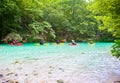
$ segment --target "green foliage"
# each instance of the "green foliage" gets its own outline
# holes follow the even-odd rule
[[[94,14],[96,15],[96,19],[100,21],[101,22],[99,28],[102,30],[106,29],[113,34],[113,36],[119,39],[120,37],[120,13],[119,9],[120,11],[120,5],[119,7],[120,1],[118,0],[103,0],[105,1],[101,0],[94,0],[92,3],[91,7],[89,7],[92,11],[93,9]],[[112,52],[113,56],[120,57],[120,40],[116,40],[115,43],[117,43],[113,45],[113,48],[111,52]]]
[[[113,55],[114,57],[115,55],[118,59],[120,56],[120,40],[115,40],[115,44],[112,46],[112,50],[111,51]]]
[[[33,23],[29,24],[29,27],[33,29],[34,30],[30,30],[33,31],[33,34],[46,33],[47,33],[46,29],[50,29],[51,25],[47,22],[43,21],[45,22],[40,23],[42,22],[31,22]]]
[[[1,19],[0,26],[0,39],[4,39],[9,33],[14,33],[12,32],[19,34],[24,38],[28,38],[26,40],[30,41],[31,42],[38,39],[42,37],[50,41],[51,40],[55,40],[55,38],[60,39],[65,39],[69,40],[74,39],[78,40],[90,38],[94,38],[95,39],[101,33],[98,29],[99,21],[98,22],[95,18],[99,18],[97,17],[98,16],[94,17],[93,13],[86,7],[89,5],[85,0],[1,0],[0,3],[0,21]],[[107,23],[108,23],[109,19],[112,19],[106,16],[104,19],[106,22]],[[109,11],[111,11],[115,8],[111,8],[110,6]],[[120,25],[118,24],[114,26],[118,27]],[[114,35],[118,35],[118,31],[117,33],[114,33]],[[103,19],[99,17],[100,21],[101,20]],[[116,22],[120,20],[118,20],[113,21]],[[111,27],[111,23],[109,23],[109,27],[110,25]],[[106,24],[107,28],[108,26],[107,27],[108,24]],[[105,34],[109,35],[108,33]],[[107,4],[107,3],[108,2],[104,3]],[[101,23],[100,23],[101,25],[103,24]]]

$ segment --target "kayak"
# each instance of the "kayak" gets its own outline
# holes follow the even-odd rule
[[[78,44],[68,44],[71,46],[78,46]]]
[[[89,43],[87,44],[91,46],[95,45],[95,43],[91,44]]]
[[[55,45],[60,45],[60,46],[65,44],[63,43],[58,43],[60,44],[54,43],[52,44]]]
[[[38,43],[33,44],[36,46],[40,46],[40,44]]]
[[[8,45],[17,46],[22,46],[24,44],[22,43],[18,43],[14,45],[11,43]]]
[[[22,46],[24,44],[20,43],[17,43],[16,46]]]

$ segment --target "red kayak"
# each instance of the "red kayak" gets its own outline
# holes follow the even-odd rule
[[[17,46],[22,46],[23,44],[22,43],[18,43],[14,45],[15,44],[11,43],[8,45]]]
[[[22,46],[24,44],[20,43],[17,43],[16,46]]]
[[[71,46],[77,46],[77,44],[68,44]]]

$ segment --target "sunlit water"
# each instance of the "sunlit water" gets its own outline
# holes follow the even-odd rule
[[[4,78],[7,79],[17,80],[21,82],[19,83],[57,83],[57,80],[61,80],[65,83],[113,83],[113,81],[118,81],[120,77],[120,61],[114,57],[110,55],[110,50],[113,43],[97,43],[94,45],[90,45],[86,43],[80,43],[76,46],[71,46],[67,43],[63,45],[55,45],[50,43],[49,45],[43,46],[34,46],[34,44],[25,44],[22,46],[16,46],[0,45],[0,73],[4,74]],[[14,72],[10,75],[6,75],[10,72]],[[16,74],[17,72],[17,76],[13,75],[14,74]],[[4,81],[1,79],[0,77],[1,81]]]

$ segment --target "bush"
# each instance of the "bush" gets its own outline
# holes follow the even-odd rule
[[[115,40],[115,44],[112,46],[112,50],[111,51],[113,56],[116,56],[118,59],[120,56],[120,40]]]

